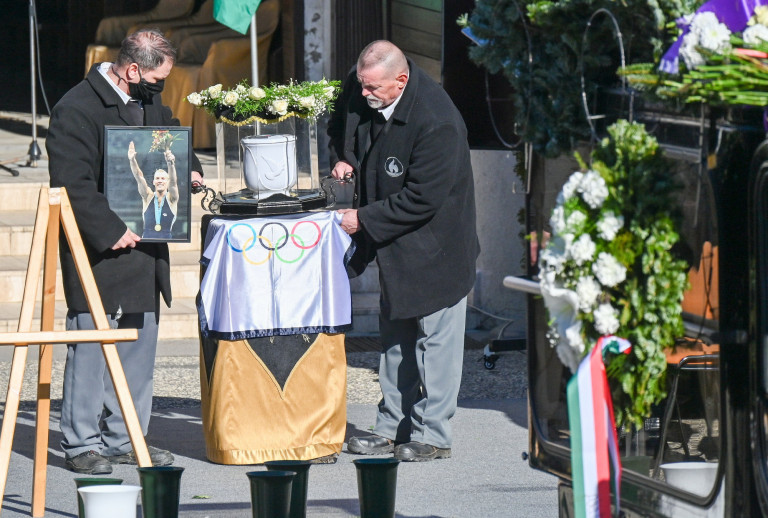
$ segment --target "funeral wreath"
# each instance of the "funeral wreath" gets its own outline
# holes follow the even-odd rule
[[[571,175],[560,192],[550,220],[552,236],[539,258],[540,286],[550,319],[549,340],[563,363],[575,373],[579,363],[602,335],[613,335],[628,339],[632,346],[628,354],[608,354],[605,359],[618,427],[626,423],[640,424],[650,415],[651,407],[665,397],[665,348],[671,347],[683,333],[681,300],[688,283],[686,262],[675,257],[671,248],[679,241],[678,217],[674,212],[674,197],[679,188],[670,175],[671,169],[656,140],[639,124],[620,120],[608,128],[609,137],[602,140],[592,153],[590,166],[577,156],[582,169]]]

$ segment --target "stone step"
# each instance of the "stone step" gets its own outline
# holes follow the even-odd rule
[[[375,262],[370,263],[362,275],[350,279],[350,286],[353,293],[380,293],[379,276],[379,270],[376,261]]]
[[[16,178],[6,179],[3,183],[3,202],[0,206],[0,213],[20,211],[35,211],[38,204],[40,189],[49,185],[47,171],[47,158],[38,162],[38,168],[33,172],[22,170],[20,176]],[[215,191],[219,191],[215,153],[206,153],[196,152],[206,172],[205,184]],[[201,195],[193,195],[193,206],[199,205]]]
[[[26,256],[30,253],[36,215],[36,211],[24,210],[9,212],[0,212],[0,255]],[[173,242],[169,244],[169,250],[174,251],[194,251],[200,249],[200,230],[203,211],[199,209],[193,209],[191,220],[190,243]]]
[[[3,202],[0,208],[0,219],[4,213],[22,211],[35,211],[37,207],[41,187],[48,186],[47,181],[45,183],[39,182],[17,183],[7,183],[3,184]]]
[[[352,330],[347,333],[351,335],[362,335],[377,334],[379,330],[379,293],[371,292],[352,292],[352,305],[353,309],[352,322]]]
[[[171,256],[171,284],[174,298],[195,297],[199,289],[199,251],[172,251]],[[28,264],[28,256],[0,256],[0,303],[7,302],[21,302],[26,281],[26,276]],[[59,301],[64,299],[60,268],[57,272],[55,296]],[[39,295],[42,284],[42,271],[37,291]]]

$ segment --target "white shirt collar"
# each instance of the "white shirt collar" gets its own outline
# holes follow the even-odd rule
[[[118,94],[123,101],[127,104],[132,98],[122,90],[119,87],[108,75],[107,73],[109,69],[113,64],[109,62],[104,62],[99,65],[98,71],[106,80]]]
[[[396,107],[403,95],[405,88],[407,88],[407,82],[406,85],[401,93],[393,103],[386,107],[382,109],[378,110],[385,119],[385,120],[389,120],[393,113]]]

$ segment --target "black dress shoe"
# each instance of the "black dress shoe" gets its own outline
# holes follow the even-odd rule
[[[173,464],[174,460],[173,456],[169,451],[158,448],[152,446],[148,446],[148,450],[150,457],[153,466],[167,466]],[[107,456],[106,459],[112,464],[125,464],[136,465],[137,462],[134,450],[132,450],[124,454],[111,456]]]
[[[65,465],[68,470],[78,473],[85,474],[108,474],[112,473],[112,467],[110,463],[106,458],[95,451],[90,450],[65,460]]]
[[[430,445],[417,442],[409,442],[397,446],[394,450],[394,457],[399,460],[408,462],[411,461],[427,461],[435,459],[450,458],[452,453],[450,448],[440,448]]]
[[[347,448],[348,452],[352,453],[368,455],[375,455],[391,453],[394,451],[394,443],[392,440],[376,435],[371,435],[364,437],[352,437],[349,439]]]

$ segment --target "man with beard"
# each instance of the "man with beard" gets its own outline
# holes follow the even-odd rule
[[[357,173],[354,209],[343,209],[342,228],[354,238],[358,247],[350,263],[352,274],[358,274],[374,257],[378,260],[381,289],[380,331],[383,348],[380,361],[379,377],[382,395],[373,436],[349,438],[348,451],[363,454],[393,454],[402,461],[423,461],[451,457],[452,434],[449,421],[455,412],[462,371],[467,295],[475,281],[475,263],[479,250],[475,224],[473,178],[465,123],[445,91],[391,42],[375,41],[362,50],[356,66],[345,82],[329,127],[332,175],[339,180]]]

